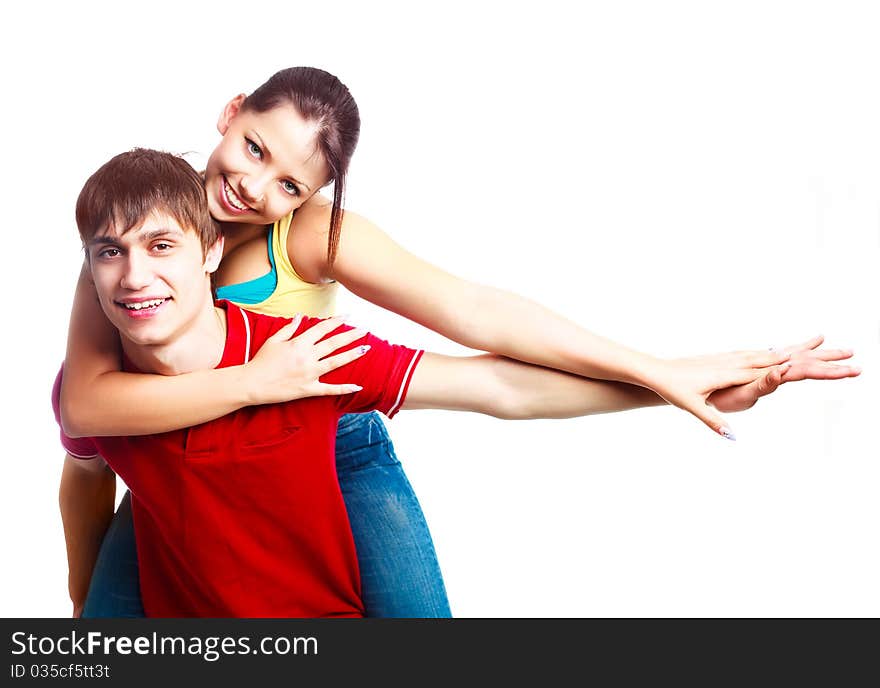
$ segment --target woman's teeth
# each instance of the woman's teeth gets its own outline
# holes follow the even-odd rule
[[[226,197],[232,206],[243,211],[250,210],[249,206],[242,203],[228,182],[224,178],[224,188]]]
[[[121,304],[129,310],[140,310],[144,308],[156,307],[162,304],[167,299],[154,299],[154,300],[139,302]]]

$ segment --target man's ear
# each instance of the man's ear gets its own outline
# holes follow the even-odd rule
[[[94,279],[92,273],[90,256],[88,248],[84,246],[83,248],[84,254],[84,258],[79,280],[84,281],[93,286],[94,286]]]
[[[217,129],[221,135],[225,135],[231,122],[240,111],[243,103],[247,96],[243,93],[236,96],[226,104],[221,113],[217,125]]]
[[[212,246],[208,248],[205,254],[204,267],[206,274],[212,274],[217,270],[223,256],[224,241],[224,237],[221,235]]]

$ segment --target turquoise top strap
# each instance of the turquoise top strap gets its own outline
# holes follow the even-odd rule
[[[256,304],[266,300],[274,293],[277,283],[277,273],[272,242],[273,226],[268,233],[268,255],[271,268],[269,272],[262,276],[242,283],[222,286],[215,289],[215,298],[219,300],[227,300],[239,304]]]

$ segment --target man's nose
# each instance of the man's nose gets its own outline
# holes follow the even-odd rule
[[[149,285],[152,280],[152,272],[149,266],[149,261],[145,256],[141,256],[135,252],[131,252],[127,257],[125,268],[121,281],[121,286],[126,289],[134,291],[141,289]]]

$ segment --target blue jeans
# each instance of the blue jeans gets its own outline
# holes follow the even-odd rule
[[[339,423],[336,444],[337,472],[355,542],[361,576],[363,600],[368,617],[417,618],[450,617],[451,613],[434,547],[422,510],[397,458],[381,416],[374,413],[344,415]],[[104,539],[93,573],[82,617],[144,617],[140,596],[137,557],[128,492],[123,498]]]

